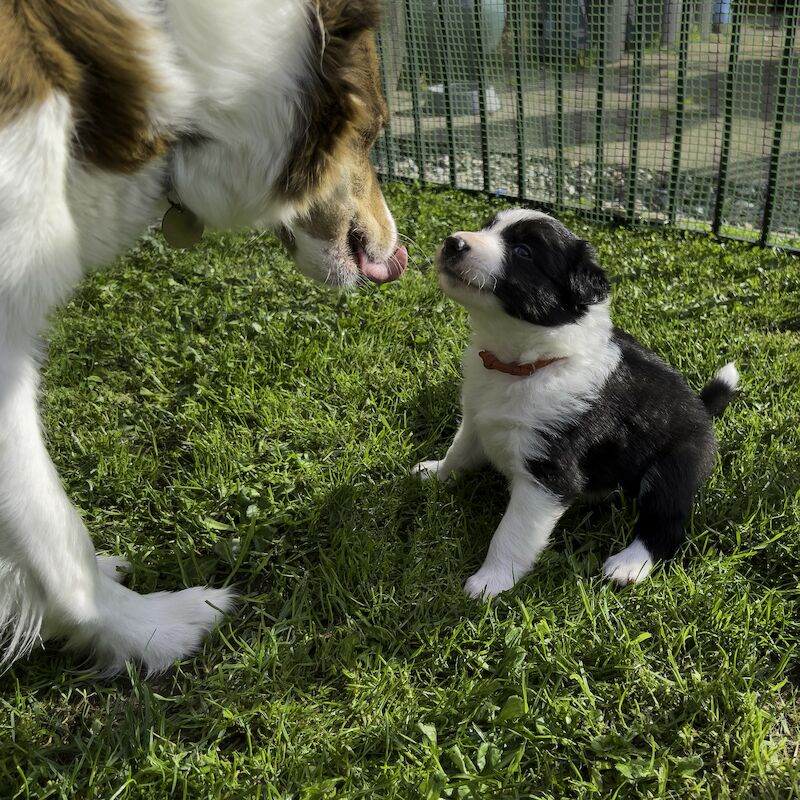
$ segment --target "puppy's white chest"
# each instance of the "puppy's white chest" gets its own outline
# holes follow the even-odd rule
[[[576,356],[549,365],[526,377],[511,376],[484,368],[473,347],[465,353],[463,365],[464,379],[462,402],[465,417],[473,426],[485,456],[499,470],[510,477],[527,471],[527,459],[547,457],[549,451],[551,435],[563,429],[589,408],[619,357],[619,348],[609,346],[599,349],[590,361]]]
[[[521,378],[489,373],[481,367],[484,374],[470,370],[465,376],[463,395],[464,414],[473,422],[481,446],[486,456],[495,467],[509,477],[525,468],[526,459],[542,449],[541,435],[537,421],[547,404],[547,390],[537,393],[533,384],[534,378]]]

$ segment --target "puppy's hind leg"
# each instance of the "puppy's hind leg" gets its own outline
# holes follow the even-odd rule
[[[676,449],[651,466],[641,481],[638,498],[639,516],[634,529],[635,539],[629,546],[607,559],[603,567],[603,575],[621,585],[644,581],[657,559],[670,559],[675,555],[685,538],[685,527],[691,515],[694,499],[700,485],[709,472],[713,462],[714,444],[710,439],[705,448],[701,442],[693,446],[687,445]]]

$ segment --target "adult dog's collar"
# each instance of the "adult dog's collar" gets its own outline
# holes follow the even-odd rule
[[[483,350],[478,353],[485,368],[491,370],[495,370],[507,374],[515,376],[526,377],[531,375],[538,370],[556,361],[563,360],[565,357],[557,357],[546,359],[541,359],[534,362],[520,363],[510,363],[502,361],[489,351]]]

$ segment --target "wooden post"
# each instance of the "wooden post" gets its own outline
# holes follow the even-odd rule
[[[690,0],[664,0],[663,4],[662,13],[661,45],[664,47],[673,47],[677,44],[684,2],[690,2]]]
[[[386,100],[391,110],[397,108],[396,97],[398,85],[407,54],[406,33],[406,14],[402,1],[390,4],[386,4],[380,38],[381,52],[385,78]]]
[[[711,36],[714,0],[700,0],[698,4],[698,21],[701,39],[705,41]]]
[[[618,61],[624,53],[629,0],[611,0],[607,15],[607,34],[604,57],[605,64]]]

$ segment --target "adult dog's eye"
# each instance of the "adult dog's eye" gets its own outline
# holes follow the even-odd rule
[[[532,259],[532,252],[529,246],[525,244],[515,244],[512,251],[514,256],[521,259]]]

